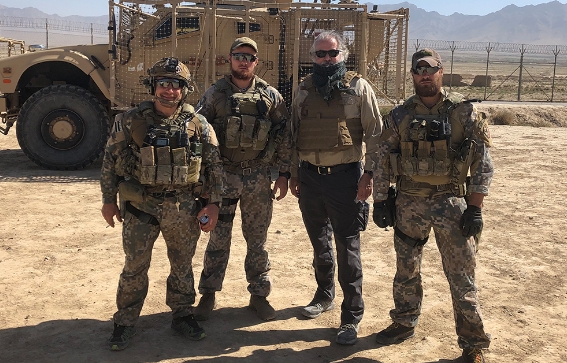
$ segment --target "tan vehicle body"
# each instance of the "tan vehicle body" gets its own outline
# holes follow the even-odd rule
[[[315,36],[323,30],[338,30],[348,39],[350,53],[346,68],[357,71],[370,81],[382,103],[395,103],[405,98],[404,75],[406,71],[408,9],[402,9],[386,13],[368,12],[366,6],[348,2],[336,4],[277,2],[252,2],[244,0],[213,1],[209,3],[191,3],[171,1],[135,1],[109,0],[109,44],[69,46],[32,52],[0,59],[0,107],[1,117],[0,132],[6,134],[15,123],[19,145],[29,158],[42,167],[53,169],[80,169],[92,163],[100,156],[107,138],[111,121],[114,115],[136,105],[149,97],[148,90],[141,82],[146,76],[148,67],[163,57],[175,56],[188,66],[192,76],[194,91],[187,100],[194,105],[207,88],[230,70],[227,61],[230,46],[236,37],[247,36],[258,42],[260,63],[255,70],[258,75],[280,91],[289,104],[301,76],[311,73],[312,61],[308,52]]]

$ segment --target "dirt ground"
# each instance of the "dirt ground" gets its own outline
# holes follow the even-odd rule
[[[389,311],[392,307],[392,281],[394,269],[393,231],[380,229],[371,222],[362,236],[362,255],[366,309],[357,344],[351,347],[338,346],[334,343],[340,312],[338,308],[314,320],[303,319],[299,308],[309,302],[315,290],[314,274],[310,265],[312,253],[295,199],[291,194],[275,205],[268,246],[272,263],[274,290],[269,299],[277,310],[276,320],[262,323],[247,306],[248,296],[243,268],[245,248],[237,215],[232,254],[223,291],[218,294],[218,307],[204,324],[208,337],[200,342],[186,341],[171,332],[169,310],[165,303],[165,285],[169,267],[162,238],[156,243],[150,274],[150,289],[138,326],[138,333],[126,352],[110,352],[105,345],[112,328],[111,317],[115,310],[115,292],[123,261],[120,228],[107,228],[100,214],[99,162],[85,170],[61,172],[42,170],[26,158],[19,148],[13,129],[8,136],[0,135],[0,203],[3,212],[0,221],[0,362],[249,362],[253,363],[274,362],[459,362],[460,351],[457,346],[449,292],[434,239],[426,245],[422,271],[425,294],[423,310],[415,337],[398,345],[382,347],[375,344],[375,333],[389,324]],[[485,200],[485,228],[478,256],[477,283],[487,331],[494,337],[486,356],[488,362],[533,362],[550,363],[567,361],[564,339],[567,332],[567,279],[564,272],[567,253],[565,206],[567,202],[567,165],[567,127],[496,126],[491,127],[494,144],[492,152],[496,170],[489,196]],[[542,107],[520,106],[513,111],[535,125],[541,124],[541,117],[554,118],[565,126],[567,107],[554,107],[542,111]],[[194,261],[195,276],[200,274],[207,235],[202,235]],[[488,115],[496,110],[483,106]],[[337,301],[343,300],[339,287]]]

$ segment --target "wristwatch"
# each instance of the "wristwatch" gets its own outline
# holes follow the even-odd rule
[[[366,174],[369,174],[372,179],[373,176],[373,171],[369,170],[364,170],[365,175]]]
[[[279,172],[279,176],[282,176],[287,177],[285,178],[289,180],[291,178],[291,174],[288,170],[288,172]]]

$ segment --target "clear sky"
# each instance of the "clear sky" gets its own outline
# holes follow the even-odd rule
[[[448,15],[457,12],[467,15],[485,15],[489,13],[497,11],[508,5],[513,4],[519,7],[550,2],[550,0],[545,1],[523,0],[470,0],[466,1],[456,0],[439,0],[435,1],[427,0],[412,0],[408,2],[427,11],[436,11],[443,15]],[[78,15],[85,16],[98,16],[108,14],[108,0],[0,0],[0,5],[18,8],[33,7],[38,9],[47,14],[56,14],[60,16]],[[363,0],[359,0],[360,3],[370,2],[379,4],[397,4],[403,1]]]

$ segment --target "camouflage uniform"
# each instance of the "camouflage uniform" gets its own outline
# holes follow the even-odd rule
[[[394,245],[397,257],[396,265],[397,269],[393,284],[393,292],[395,308],[390,311],[390,315],[394,322],[407,327],[413,327],[417,325],[421,309],[423,294],[420,272],[423,248],[432,227],[441,256],[444,271],[450,287],[459,346],[463,348],[485,348],[489,346],[491,336],[485,333],[478,302],[475,275],[477,243],[476,237],[463,237],[460,226],[461,217],[467,206],[463,193],[464,189],[452,184],[430,183],[418,182],[405,175],[396,177],[398,192],[396,203],[396,215]],[[452,101],[459,94],[450,94],[443,90],[441,100],[431,109],[427,108],[417,96],[413,96],[401,106],[394,109],[385,121],[385,130],[380,138],[378,171],[374,175],[374,200],[385,200],[390,183],[392,168],[392,153],[399,153],[401,142],[408,138],[400,130],[400,126],[412,118],[411,109],[415,109],[414,114],[425,115],[443,114],[443,109],[450,105],[455,104],[449,116],[453,126],[453,134],[457,128],[461,128],[465,137],[476,143],[476,149],[472,157],[470,168],[470,182],[466,189],[466,195],[477,192],[487,196],[493,173],[493,166],[489,151],[490,139],[487,123],[470,102]]]
[[[204,257],[204,265],[199,284],[200,294],[213,293],[221,290],[229,258],[233,224],[236,208],[239,201],[242,221],[242,232],[247,244],[245,267],[248,290],[252,295],[268,296],[271,290],[271,281],[269,276],[270,262],[265,248],[267,233],[272,217],[272,199],[270,166],[276,166],[281,173],[289,172],[290,160],[290,137],[287,123],[288,115],[283,98],[276,89],[268,85],[256,75],[250,87],[243,93],[231,81],[230,76],[226,76],[207,90],[197,106],[199,112],[209,120],[217,132],[224,167],[223,192],[218,222],[210,237]],[[239,97],[250,97],[261,94],[268,107],[266,117],[271,123],[271,127],[265,138],[267,142],[263,150],[256,150],[252,147],[228,147],[228,144],[235,141],[227,130],[227,121],[235,112],[231,99],[234,94]]]
[[[195,300],[194,278],[192,268],[192,260],[200,233],[200,226],[196,216],[202,206],[196,200],[196,186],[192,185],[172,189],[165,185],[148,186],[142,185],[144,198],[140,201],[129,201],[131,207],[125,208],[121,202],[123,216],[123,248],[126,256],[123,270],[120,277],[116,300],[118,309],[114,316],[115,325],[133,326],[139,317],[148,289],[148,273],[153,245],[161,232],[166,244],[171,267],[167,282],[166,304],[172,309],[174,319],[189,315]],[[215,133],[204,117],[197,115],[199,122],[179,120],[181,106],[171,118],[165,118],[155,113],[153,103],[145,102],[146,110],[142,115],[141,105],[117,116],[104,153],[101,175],[101,186],[104,203],[116,203],[119,184],[125,180],[137,179],[134,163],[139,163],[139,159],[132,156],[132,150],[139,153],[139,148],[132,140],[132,123],[134,119],[153,119],[154,125],[175,124],[186,122],[188,129],[192,127],[202,144],[201,172],[204,170],[207,191],[210,196],[210,202],[219,202],[222,183],[222,166]],[[189,111],[193,108],[186,104],[182,111]]]

